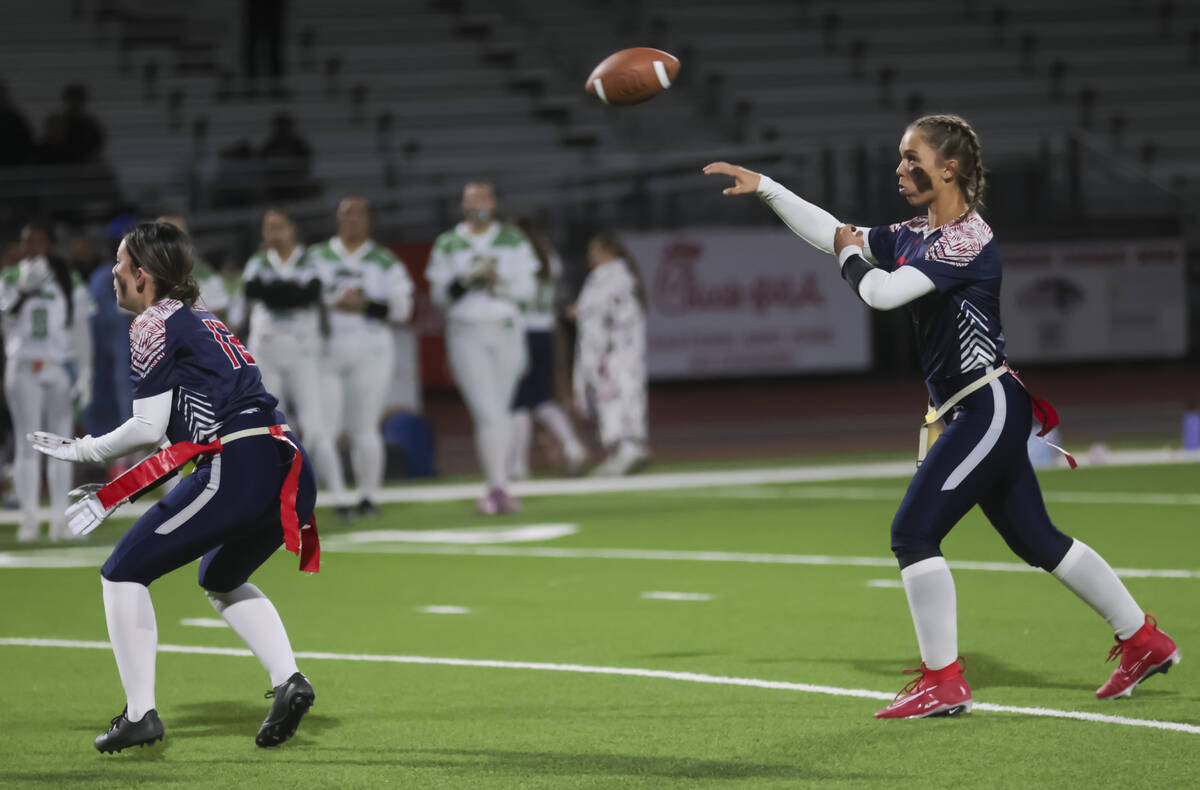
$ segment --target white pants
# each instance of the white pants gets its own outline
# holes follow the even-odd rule
[[[351,445],[351,460],[360,496],[366,499],[374,499],[382,485],[384,469],[384,446],[380,431],[380,421],[387,398],[394,362],[393,342],[390,327],[381,325],[370,327],[363,331],[337,333],[329,340],[325,357],[321,366],[321,406],[330,447],[343,430],[349,434]],[[338,500],[339,494],[336,483],[329,482],[336,504],[346,504]],[[340,477],[340,470],[335,453],[333,462],[334,472]]]
[[[285,411],[290,426],[308,443],[315,443],[325,428],[321,413],[320,377],[318,363],[323,341],[319,333],[306,327],[285,327],[253,338],[252,352],[258,364],[265,389],[280,400],[280,409]]]
[[[497,321],[472,322],[450,321],[447,327],[448,358],[453,376],[472,416],[478,457],[489,488],[506,489],[508,481],[506,462],[510,438],[510,407],[517,385],[526,365],[527,352],[523,328],[515,318]]]
[[[72,465],[66,462],[45,458],[33,448],[25,438],[26,434],[36,431],[48,431],[63,436],[73,436],[73,409],[70,378],[64,363],[46,361],[37,365],[29,361],[8,359],[5,371],[5,391],[13,422],[15,455],[13,469],[14,488],[21,510],[20,538],[36,539],[38,530],[37,510],[41,486],[41,463],[45,461],[52,514],[50,537],[65,537],[65,517],[72,476]]]

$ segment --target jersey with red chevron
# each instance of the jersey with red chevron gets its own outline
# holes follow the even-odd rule
[[[917,336],[918,349],[924,373],[929,380],[938,380],[1003,363],[1005,342],[999,312],[1001,262],[992,230],[977,212],[973,211],[930,232],[927,217],[917,217],[907,222],[871,228],[868,242],[872,255],[882,267],[890,271],[902,266],[912,266],[930,278],[938,290],[909,304]]]
[[[173,407],[166,437],[172,442],[208,440],[230,417],[250,409],[274,409],[278,401],[264,389],[256,362],[244,345],[211,313],[196,307],[188,307],[175,299],[161,299],[137,317],[130,327],[131,365],[134,398],[146,398],[169,391],[173,392]]]

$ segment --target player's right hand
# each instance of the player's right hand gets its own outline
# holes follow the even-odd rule
[[[36,450],[54,458],[66,461],[76,462],[80,460],[78,452],[74,439],[47,432],[39,431],[25,435],[27,439]]]
[[[75,535],[86,535],[98,527],[112,512],[115,508],[105,508],[98,499],[97,493],[103,486],[99,484],[86,484],[70,491],[69,496],[76,500],[65,511],[68,521],[68,529]]]
[[[706,175],[723,175],[733,177],[734,185],[723,190],[723,195],[732,195],[751,194],[756,192],[759,186],[761,178],[760,174],[743,167],[724,162],[714,162],[705,166],[702,172]]]

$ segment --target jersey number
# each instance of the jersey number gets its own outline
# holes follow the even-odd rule
[[[256,365],[254,358],[237,337],[231,333],[221,321],[214,319],[203,319],[204,325],[209,329],[231,363],[234,369],[238,369],[244,365]]]

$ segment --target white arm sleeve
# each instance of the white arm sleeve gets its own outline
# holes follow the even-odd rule
[[[101,462],[127,454],[140,447],[158,444],[165,436],[171,412],[173,392],[169,390],[163,393],[146,398],[140,398],[133,401],[133,416],[113,431],[98,437],[84,437],[76,441],[80,461]]]
[[[835,230],[841,225],[845,224],[824,210],[804,200],[783,186],[764,174],[760,174],[760,181],[757,193],[791,230],[813,246],[832,255]]]
[[[858,291],[860,297],[869,306],[878,310],[891,310],[910,302],[936,290],[936,286],[928,276],[911,266],[902,266],[895,271],[887,272],[881,269],[875,269],[866,273],[860,281]]]

